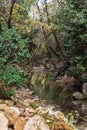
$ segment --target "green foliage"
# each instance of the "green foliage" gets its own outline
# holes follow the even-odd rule
[[[71,112],[67,114],[66,117],[68,119],[69,123],[74,125],[75,126],[77,124],[79,116],[80,116],[79,113],[74,113],[74,114]]]
[[[2,98],[6,99],[11,97],[11,96],[15,97],[16,93],[16,89],[7,87],[8,86],[4,86],[2,83],[2,86],[0,82],[0,98]]]
[[[60,30],[59,34],[59,38],[60,38],[63,49],[64,54],[65,52],[66,57],[69,61],[71,64],[67,72],[70,76],[74,76],[75,78],[82,74],[83,72],[87,71],[87,66],[86,68],[87,62],[86,64],[87,58],[87,25],[86,14],[87,2],[86,0],[82,1],[75,0],[77,1],[69,0],[65,0],[65,4],[63,5],[63,9],[61,6],[59,9],[58,16],[59,22],[57,23]]]
[[[75,118],[73,114],[72,113],[68,113],[70,114],[67,114],[66,118],[68,119],[69,123],[73,124],[74,122],[75,124]]]
[[[32,54],[36,46],[38,48],[35,50],[34,57],[38,52],[40,56],[41,54],[41,58],[47,56],[49,64],[54,64],[55,68],[57,68],[57,61],[59,62],[63,61],[63,63],[66,63],[66,58],[70,65],[70,66],[66,68],[65,72],[67,72],[69,76],[73,76],[75,78],[80,78],[82,74],[86,71],[87,71],[87,19],[86,21],[87,13],[87,0],[82,1],[64,0],[59,6],[57,2],[53,3],[48,2],[46,6],[45,3],[41,5],[43,7],[38,9],[34,0],[17,1],[14,5],[10,23],[12,28],[10,29],[9,29],[5,26],[8,26],[9,17],[11,2],[9,7],[8,3],[4,5],[1,0],[0,1],[1,5],[0,6],[1,11],[0,14],[0,66],[0,82],[4,81],[6,87],[9,86],[20,85],[24,84],[27,74],[25,71],[25,64],[29,59],[31,57],[30,50]],[[42,83],[43,87],[45,82],[43,79]],[[41,46],[37,46],[41,43],[42,42]],[[35,11],[36,15],[33,14]],[[40,52],[41,48],[43,51]],[[37,33],[38,31],[38,35],[36,35]],[[43,47],[43,43],[44,43],[44,47]],[[43,48],[45,47],[47,48],[45,49]],[[35,10],[32,9],[34,8]],[[15,27],[12,26],[14,25]]]
[[[15,28],[10,29],[4,28],[4,29],[1,35],[0,36],[0,62],[4,64],[8,64],[9,62],[12,63],[16,63],[14,62],[18,63],[19,61],[22,62],[23,62],[27,59],[31,57],[30,53],[26,45],[27,41],[27,39],[22,39],[21,37],[17,32]]]
[[[11,96],[15,97],[16,95],[16,90],[12,88],[10,89],[8,89],[5,93],[7,97],[11,97]]]
[[[39,24],[41,25],[45,22],[48,27],[49,25],[49,29],[43,25],[44,31],[43,29],[45,40],[45,44],[47,44],[47,53],[48,59],[52,59],[50,60],[54,62],[57,67],[56,68],[58,67],[55,61],[55,60],[58,61],[58,58],[60,63],[62,60],[66,67],[66,63],[68,60],[69,65],[64,72],[68,73],[69,76],[80,79],[82,74],[86,71],[87,71],[87,19],[86,21],[87,13],[87,9],[86,11],[87,5],[87,0],[81,1],[75,0],[77,1],[69,0],[64,0],[63,2],[61,1],[59,6],[57,2],[47,4],[46,6],[44,3],[44,6],[40,11],[37,15],[41,16],[42,20],[42,21],[38,18],[39,19],[41,23]],[[45,52],[46,53],[44,50],[43,56]],[[51,50],[50,48],[49,46],[51,46]],[[48,6],[47,7],[47,8],[44,7]],[[42,40],[41,38],[40,41]],[[43,15],[42,13],[43,11]]]
[[[30,102],[29,105],[33,108],[35,109],[39,107],[38,106],[35,102]]]
[[[25,80],[26,75],[28,74],[22,71],[21,70],[20,68],[16,66],[16,67],[9,65],[11,66],[5,66],[5,64],[3,68],[2,66],[2,70],[0,72],[1,72],[0,75],[0,81],[4,81],[5,82],[5,86],[10,86],[17,85],[15,86],[19,85],[23,85],[23,84]]]
[[[3,31],[0,36],[0,82],[4,81],[4,83],[5,87],[13,87],[15,85],[17,86],[24,85],[24,84],[26,80],[27,73],[28,72],[24,71],[22,63],[23,65],[31,56],[31,55],[27,46],[27,39],[22,39],[20,35],[18,33],[15,28],[9,29],[8,30],[5,26],[3,29]],[[6,95],[12,96],[10,95],[15,95],[15,93],[13,89],[11,88],[7,91],[6,90]]]

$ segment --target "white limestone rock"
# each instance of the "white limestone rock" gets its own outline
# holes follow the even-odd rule
[[[47,125],[45,121],[41,116],[37,115],[36,115],[32,117],[31,117],[26,124],[24,128],[24,130],[50,130],[48,125]]]
[[[0,130],[8,130],[8,120],[1,111],[0,116]]]

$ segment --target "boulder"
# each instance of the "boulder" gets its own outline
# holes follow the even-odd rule
[[[47,125],[45,121],[41,116],[37,115],[36,115],[32,117],[31,117],[26,124],[24,128],[24,130],[50,130],[48,125]]]
[[[19,117],[19,115],[14,111],[10,109],[10,110],[5,112],[5,116],[7,117],[9,121],[9,125],[14,125],[14,124]]]
[[[15,130],[23,130],[24,128],[24,126],[26,122],[25,118],[21,117],[19,117],[16,121],[14,125]]]
[[[73,95],[74,98],[80,100],[84,99],[84,97],[82,93],[77,91],[78,92],[74,92]]]
[[[11,100],[5,100],[5,104],[7,104],[9,106],[14,106],[14,102]]]
[[[0,113],[0,130],[8,130],[8,120],[4,115],[3,113]]]
[[[7,111],[9,110],[9,107],[5,104],[0,104],[0,111],[4,111],[2,112]]]
[[[5,104],[0,104],[0,111],[4,112],[4,115],[8,118],[9,122],[9,125],[13,125],[17,119],[19,117],[20,113],[19,109],[16,107],[9,107]]]
[[[82,91],[85,97],[86,95],[87,97],[87,83],[84,83],[82,87]]]
[[[77,126],[78,130],[87,130],[87,124],[85,123],[80,124],[82,125]]]

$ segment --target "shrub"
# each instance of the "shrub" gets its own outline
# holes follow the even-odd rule
[[[31,56],[29,50],[27,46],[27,39],[22,39],[20,35],[18,33],[14,27],[12,29],[8,29],[4,27],[3,30],[3,31],[0,36],[0,82],[4,81],[4,86],[6,87],[10,87],[9,91],[5,93],[10,96],[10,95],[14,95],[14,93],[11,87],[15,86],[19,86],[24,85],[24,82],[25,84],[27,74],[24,69],[22,65],[22,64],[28,60],[29,60],[30,56]],[[3,92],[3,89],[2,90]]]

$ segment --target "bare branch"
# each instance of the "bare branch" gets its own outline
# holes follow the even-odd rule
[[[61,59],[63,61],[65,56],[64,55],[61,48],[60,44],[55,33],[53,29],[51,29],[53,36],[57,45],[58,52]],[[49,14],[48,9],[47,0],[44,0],[45,6],[45,11],[47,15],[47,20],[49,26],[50,23]]]
[[[58,0],[57,0],[58,4],[62,7],[63,7],[60,1]]]
[[[11,28],[11,24],[12,16],[13,8],[16,1],[17,0],[11,0],[11,5],[9,14],[8,23],[8,28]]]

